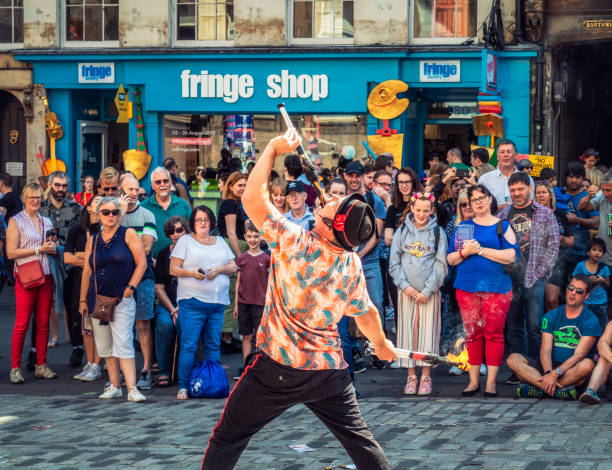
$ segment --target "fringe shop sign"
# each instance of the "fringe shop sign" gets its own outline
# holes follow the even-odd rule
[[[251,74],[210,74],[205,70],[193,74],[190,69],[182,70],[180,77],[181,83],[181,98],[220,98],[227,103],[235,103],[241,98],[246,99],[251,98],[255,91],[255,80]],[[309,99],[315,102],[328,97],[328,77],[324,74],[310,75],[306,74],[296,75],[292,74],[287,70],[281,70],[281,74],[271,74],[266,77],[267,95],[270,99],[287,98],[294,98]]]

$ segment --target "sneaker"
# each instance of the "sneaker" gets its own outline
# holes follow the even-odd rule
[[[128,395],[127,400],[133,402],[142,402],[147,400],[147,398],[139,391],[137,387],[133,387],[129,392]]]
[[[533,398],[540,399],[544,397],[544,392],[540,388],[526,384],[520,384],[520,386],[516,388],[515,393],[516,398]]]
[[[355,374],[364,372],[366,369],[365,363],[364,363],[362,354],[361,353],[358,348],[354,348],[352,351],[354,364],[354,372]]]
[[[10,380],[12,384],[22,384],[25,382],[20,368],[14,368],[10,370]]]
[[[237,371],[236,375],[232,378],[235,380],[239,380],[242,375],[244,371],[244,368],[241,368]]]
[[[386,362],[379,359],[376,355],[372,355],[371,363],[373,368],[382,369],[388,364]]]
[[[103,393],[97,398],[103,399],[107,399],[122,398],[122,391],[121,387],[117,388],[111,384],[107,386],[106,386]]]
[[[102,376],[101,367],[94,363],[92,364],[91,364],[87,372],[82,374],[80,380],[87,382],[91,382],[97,380],[99,380]]]
[[[454,365],[450,367],[449,372],[448,372],[450,376],[461,376],[463,373],[463,371],[456,366]]]
[[[583,394],[580,395],[579,400],[580,402],[590,404],[599,404],[600,402],[601,401],[596,392],[596,391],[592,389],[594,388],[588,387]]]
[[[515,373],[512,373],[510,377],[507,379],[505,383],[508,385],[518,385],[520,384],[520,380],[516,375]]]
[[[82,371],[79,373],[73,376],[73,379],[78,380],[83,380],[83,378],[82,378],[89,370],[91,366],[91,364],[90,363],[86,363],[83,367]]]
[[[481,376],[483,376],[487,375],[487,366],[485,364],[481,364],[480,366],[480,370],[479,372]]]
[[[577,400],[578,398],[577,392],[575,386],[568,386],[566,387],[557,388],[554,393],[553,398],[565,400]]]
[[[432,391],[432,382],[431,377],[425,376],[426,377],[421,377],[421,379],[418,390],[418,394],[419,396],[423,396],[430,395]]]
[[[147,370],[142,370],[136,385],[139,388],[145,390],[151,389],[153,384],[151,372]]]
[[[47,364],[46,363],[44,364],[35,366],[35,377],[43,379],[53,379],[57,378],[57,374],[49,368]]]
[[[394,310],[392,306],[388,306],[384,308],[384,316],[386,320],[390,320],[394,318]]]
[[[396,360],[389,364],[389,368],[393,369],[397,369],[400,368],[399,364],[400,363]]]
[[[406,384],[404,390],[404,394],[407,395],[416,395],[417,391],[417,377],[415,376],[408,376]]]
[[[121,386],[124,386],[125,384],[125,379],[122,372],[120,372],[120,382]],[[104,385],[105,389],[109,387],[111,384],[110,380],[107,380]]]
[[[26,367],[28,371],[32,371],[35,370],[36,362],[36,351],[32,350],[30,350],[28,354],[27,360]]]
[[[81,367],[83,359],[84,352],[82,348],[78,347],[74,347],[72,351],[69,361],[69,364],[71,368],[77,368]]]

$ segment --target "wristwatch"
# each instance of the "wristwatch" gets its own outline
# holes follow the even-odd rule
[[[131,292],[136,292],[136,288],[132,285],[128,285],[127,288],[131,290],[133,291]]]
[[[560,368],[556,368],[555,371],[557,373],[558,377],[561,377],[563,373],[563,372]]]

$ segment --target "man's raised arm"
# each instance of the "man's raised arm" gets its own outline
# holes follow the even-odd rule
[[[275,158],[279,155],[293,151],[299,144],[301,139],[297,134],[296,130],[292,128],[287,131],[283,136],[278,136],[270,141],[256,163],[249,176],[245,190],[242,197],[242,201],[243,207],[248,217],[257,228],[261,229],[266,218],[270,214],[278,212],[271,203],[269,195],[269,179],[274,163]]]

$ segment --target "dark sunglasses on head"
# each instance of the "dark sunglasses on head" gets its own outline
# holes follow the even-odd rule
[[[183,227],[179,227],[177,228],[173,228],[169,231],[169,235],[175,234],[181,234],[185,232],[185,230]]]
[[[158,185],[163,184],[167,184],[171,181],[168,179],[162,179],[160,180],[156,180],[155,179],[154,184]]]
[[[118,190],[118,187],[116,186],[112,186],[108,187],[101,187],[102,191],[107,192],[112,191],[110,192],[114,192]]]
[[[111,215],[113,216],[117,216],[120,214],[120,210],[118,209],[111,209],[113,210],[107,209],[103,209],[99,211],[102,215],[107,216]]]
[[[568,290],[571,292],[575,292],[580,295],[584,295],[585,294],[585,290],[581,288],[578,288],[572,285],[568,285],[570,286],[567,286],[567,290]]]

